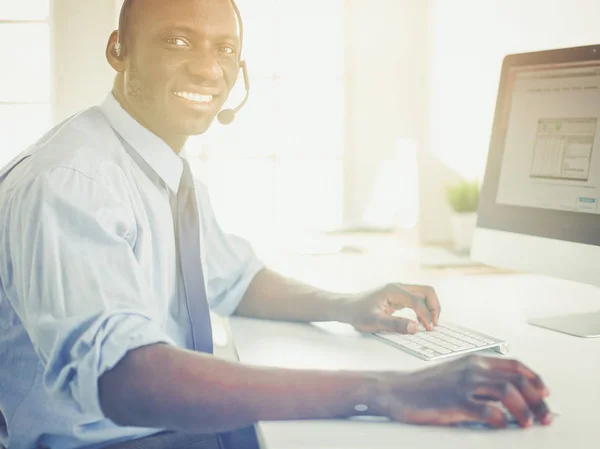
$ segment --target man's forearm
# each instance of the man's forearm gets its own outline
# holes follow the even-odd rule
[[[247,426],[259,421],[299,419],[325,419],[346,417],[356,414],[355,406],[368,405],[371,414],[381,414],[372,400],[380,387],[378,377],[372,373],[294,370],[254,367],[226,361],[207,355],[183,350],[161,344],[145,347],[131,352],[112,370],[104,374],[100,380],[100,400],[105,415],[118,425],[156,428],[197,433],[217,433]]]
[[[339,321],[344,317],[340,307],[349,295],[339,294],[325,291],[292,279],[287,278],[268,269],[264,269],[256,275],[245,294],[235,314],[241,316],[263,319],[306,322],[317,321]]]

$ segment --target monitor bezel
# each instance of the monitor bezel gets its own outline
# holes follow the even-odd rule
[[[480,197],[477,226],[481,228],[561,240],[577,243],[600,246],[600,214],[583,213],[499,204],[496,202],[507,131],[503,118],[503,113],[511,69],[515,67],[584,62],[600,60],[600,44],[594,45],[507,55],[504,59],[498,91],[494,122],[488,155],[486,171]]]

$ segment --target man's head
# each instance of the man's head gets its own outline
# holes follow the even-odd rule
[[[143,125],[160,137],[177,150],[184,144],[187,137],[205,132],[223,105],[235,83],[239,71],[241,44],[238,32],[236,13],[231,0],[126,0],[121,18],[121,37],[114,31],[109,40],[106,53],[108,61],[118,73],[115,82],[114,93],[121,105]]]

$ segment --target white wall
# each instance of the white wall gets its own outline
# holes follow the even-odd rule
[[[478,176],[483,174],[492,124],[502,60],[506,54],[538,50],[600,43],[600,1],[594,0],[432,0],[432,58],[431,77],[432,83],[431,106],[431,148],[434,153],[466,176]]]
[[[114,72],[108,64],[104,55],[109,35],[116,27],[116,0],[51,0],[51,26],[53,61],[52,68],[53,93],[52,97],[53,113],[53,121],[57,122],[90,105],[100,102],[111,88]]]

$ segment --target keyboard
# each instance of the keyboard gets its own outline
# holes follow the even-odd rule
[[[433,331],[428,331],[420,324],[418,333],[411,335],[398,334],[389,332],[380,332],[372,334],[379,339],[415,356],[428,361],[443,359],[486,349],[492,349],[502,354],[506,354],[510,348],[506,341],[459,326],[447,323],[435,327]]]

